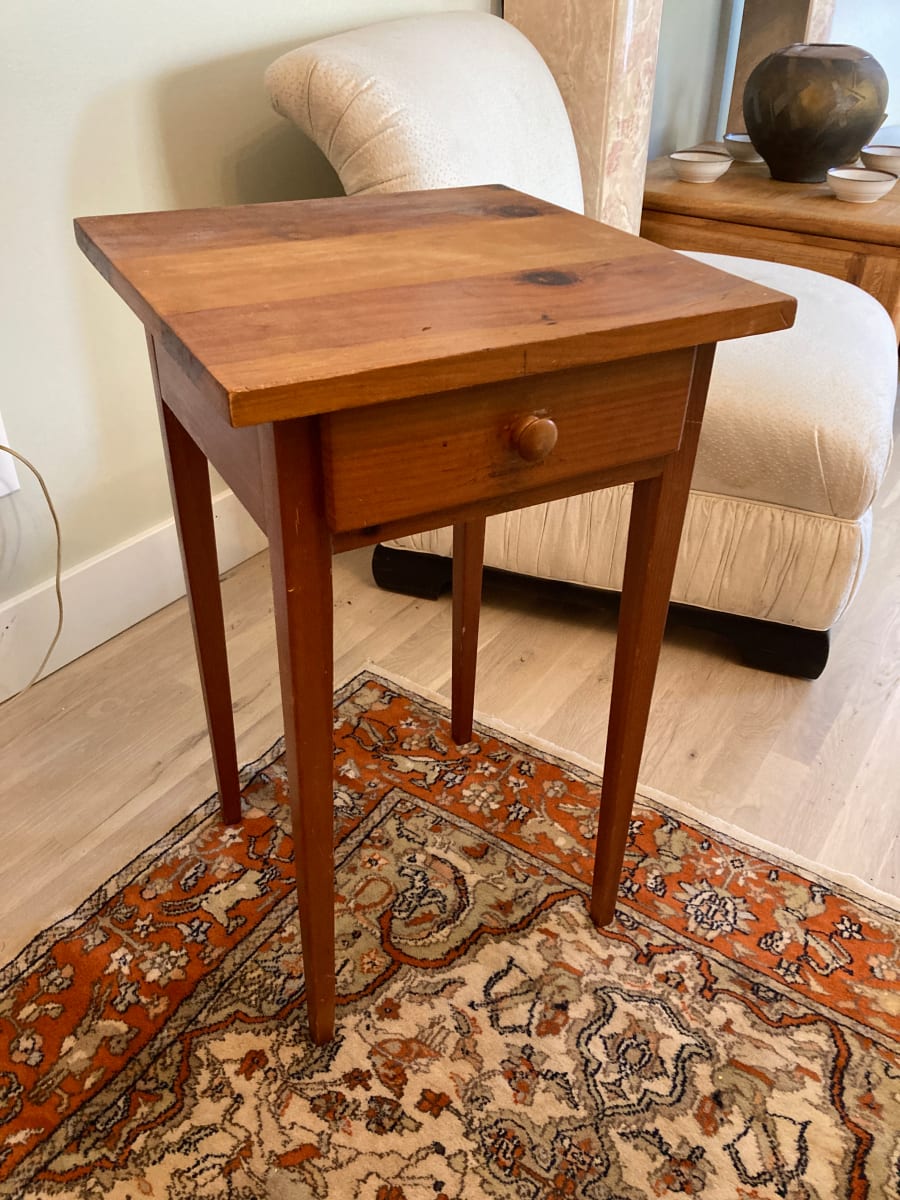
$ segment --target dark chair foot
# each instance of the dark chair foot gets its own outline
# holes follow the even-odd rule
[[[822,674],[828,659],[831,631],[819,631],[673,603],[670,609],[669,626],[687,626],[720,634],[732,643],[746,666],[799,678],[816,679]]]
[[[452,558],[415,551],[400,550],[378,544],[374,547],[372,561],[372,572],[375,583],[383,589],[419,598],[435,600],[452,587]]]
[[[741,653],[742,661],[748,666],[764,670],[807,679],[817,679],[823,672],[828,659],[830,646],[830,631],[812,630],[743,618],[744,627],[737,630],[731,635]]]
[[[666,628],[691,627],[719,634],[731,642],[747,666],[794,677],[816,679],[822,674],[828,659],[831,632],[813,630],[672,603]],[[452,585],[452,562],[450,558],[414,551],[392,549],[379,544],[374,549],[372,563],[373,576],[379,587],[419,598],[436,599]],[[485,583],[488,588],[502,580],[507,583],[526,583],[537,595],[551,594],[607,611],[618,604],[618,594],[556,581],[542,580],[488,567],[485,571]]]

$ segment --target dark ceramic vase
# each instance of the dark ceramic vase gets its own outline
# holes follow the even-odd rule
[[[851,45],[793,44],[765,57],[750,73],[743,96],[743,115],[751,141],[768,165],[773,179],[794,182],[821,182],[828,168],[849,162],[871,138],[883,120],[888,98],[888,82],[883,68],[871,54]]]

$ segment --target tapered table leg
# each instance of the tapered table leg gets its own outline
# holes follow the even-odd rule
[[[634,488],[620,612],[591,899],[591,916],[597,925],[609,924],[613,916],[662,640],[715,346],[697,347],[681,449],[669,459],[662,475],[635,483]]]
[[[333,1037],[335,1016],[333,800],[333,659],[332,542],[324,516],[318,440],[314,421],[299,419],[260,427],[261,463],[266,493],[266,508],[283,710],[296,874],[309,1024],[312,1040],[320,1045]]]
[[[472,736],[479,622],[481,604],[485,531],[485,518],[454,525],[453,531],[453,581],[451,721],[451,734],[456,744],[466,744]]]
[[[241,801],[233,716],[209,474],[207,459],[162,399],[159,386],[155,346],[149,333],[147,339],[185,578],[222,817],[226,823],[238,823],[241,818]]]

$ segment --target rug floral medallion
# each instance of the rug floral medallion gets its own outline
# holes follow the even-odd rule
[[[897,913],[698,825],[641,796],[635,808],[615,924],[597,931],[586,913],[600,781],[588,771],[480,725],[470,745],[454,746],[444,709],[368,672],[338,693],[335,722],[339,1030],[329,1046],[308,1041],[284,767],[276,751],[245,771],[245,823],[225,829],[210,800],[2,971],[0,986],[0,1195],[30,1200],[54,1197],[405,1200],[647,1200],[654,1197],[816,1200],[900,1196],[900,924]]]

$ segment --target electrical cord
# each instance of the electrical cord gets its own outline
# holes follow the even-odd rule
[[[56,631],[48,648],[34,675],[28,683],[2,703],[6,703],[27,691],[38,681],[62,633],[64,612],[61,585],[61,532],[58,517],[48,489],[41,472],[24,456],[7,445],[0,444],[0,452],[8,453],[30,470],[39,483],[48,506],[55,529],[57,546],[56,551],[55,587],[58,610],[58,619]]]

